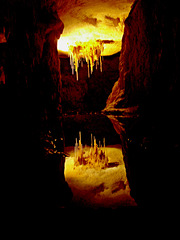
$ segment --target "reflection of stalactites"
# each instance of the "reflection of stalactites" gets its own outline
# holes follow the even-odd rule
[[[75,156],[74,159],[74,167],[81,165],[85,165],[91,168],[102,169],[108,167],[109,161],[106,150],[105,145],[105,138],[103,138],[103,145],[104,145],[103,147],[100,141],[99,142],[99,147],[97,144],[96,138],[91,133],[91,146],[88,152],[85,146],[84,150],[83,147],[81,139],[81,132],[79,132],[79,145],[76,137],[76,141],[74,151]]]

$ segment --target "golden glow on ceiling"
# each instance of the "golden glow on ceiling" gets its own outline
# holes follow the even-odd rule
[[[124,21],[127,17],[129,13],[134,0],[65,0],[61,1],[58,1],[59,16],[64,24],[64,28],[63,33],[61,36],[61,42],[58,43],[58,49],[64,53],[68,55],[68,45],[77,46],[75,42],[86,42],[99,40],[113,40],[114,42],[110,44],[104,44],[104,50],[101,56],[106,56],[115,54],[121,50],[121,43],[124,30]]]
[[[108,40],[101,40],[102,38],[98,39],[96,34],[96,38],[93,37],[93,34],[89,34],[87,30],[87,35],[80,35],[74,39],[74,36],[68,39],[68,37],[63,37],[63,35],[62,34],[59,40],[58,39],[57,47],[60,54],[65,54],[70,56],[70,62],[72,70],[73,75],[75,70],[76,74],[76,78],[78,81],[78,69],[80,62],[83,67],[83,60],[86,60],[88,68],[88,76],[89,78],[91,73],[92,75],[94,65],[96,65],[96,70],[98,65],[100,66],[100,70],[102,73],[102,56],[107,55],[111,55],[120,51],[121,47],[121,41],[115,41],[111,38]],[[98,37],[102,37],[99,34]]]
[[[59,16],[64,24],[64,29],[57,46],[59,53],[65,54],[70,56],[71,60],[72,74],[75,69],[77,80],[78,78],[78,67],[80,62],[83,63],[82,59],[85,59],[88,65],[89,70],[88,73],[88,77],[92,73],[93,67],[96,62],[96,68],[99,63],[101,71],[102,70],[101,61],[101,56],[106,56],[115,54],[121,50],[121,44],[124,31],[124,21],[127,17],[130,11],[132,4],[134,0],[88,0],[66,0],[58,2],[59,10]]]
[[[78,46],[80,42],[83,43],[92,42],[96,43],[97,40],[101,40],[105,42],[104,47],[104,49],[102,53],[102,56],[106,56],[115,54],[121,50],[121,44],[123,33],[124,27],[124,23],[121,23],[121,25],[117,27],[115,32],[111,31],[111,27],[104,27],[97,29],[92,29],[93,27],[91,26],[75,29],[70,33],[66,34],[68,30],[64,29],[63,33],[58,41],[58,51],[62,52],[62,53],[67,55],[70,54],[69,46]]]

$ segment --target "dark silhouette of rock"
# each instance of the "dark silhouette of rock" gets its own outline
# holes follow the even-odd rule
[[[18,208],[19,206],[29,208],[35,205],[39,207],[51,207],[64,205],[72,196],[71,192],[66,183],[64,177],[64,165],[63,144],[57,143],[57,149],[53,149],[52,153],[46,152],[44,143],[47,131],[52,131],[54,140],[63,138],[61,115],[61,105],[60,92],[61,88],[60,79],[60,64],[57,49],[57,40],[62,32],[63,28],[63,24],[59,18],[54,5],[55,1],[24,1],[7,1],[3,7],[3,11],[1,16],[3,20],[1,23],[5,29],[5,34],[7,41],[4,46],[3,65],[3,69],[5,77],[5,82],[4,86],[0,86],[1,103],[2,137],[3,141],[2,146],[2,161],[6,166],[4,166],[6,191],[4,195],[9,206]]]
[[[126,164],[132,195],[140,206],[149,206],[153,204],[171,204],[176,198],[173,193],[167,196],[168,183],[164,185],[166,178],[166,174],[176,178],[177,174],[173,169],[174,163],[179,157],[180,147],[178,138],[180,132],[179,123],[179,108],[180,98],[179,94],[180,88],[179,75],[180,77],[179,62],[179,29],[180,23],[178,13],[172,3],[172,5],[166,1],[148,1],[140,0],[135,2],[129,15],[125,22],[125,27],[120,58],[119,75],[119,79],[115,84],[109,97],[104,111],[119,113],[118,121],[122,124],[125,129],[126,135],[124,141],[124,157]],[[130,107],[136,106],[131,116],[124,114],[122,120],[122,112],[129,112]]]

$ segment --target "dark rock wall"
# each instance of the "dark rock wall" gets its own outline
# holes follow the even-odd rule
[[[176,3],[172,3],[165,1],[148,1],[140,0],[135,2],[129,15],[125,22],[125,28],[120,59],[120,76],[113,89],[107,101],[106,110],[120,112],[123,108],[127,113],[130,107],[136,106],[131,116],[125,119],[125,114],[123,118],[119,116],[119,121],[124,124],[126,135],[124,149],[124,156],[127,167],[128,176],[130,182],[131,192],[138,204],[142,205],[159,204],[171,204],[176,201],[174,194],[167,194],[167,189],[173,187],[168,182],[164,183],[167,179],[167,174],[176,179],[177,174],[174,167],[179,156],[180,147],[178,138],[180,132],[179,125],[180,118],[179,115],[180,99],[179,94],[180,90],[179,45],[178,45],[180,29],[180,23]],[[164,199],[165,194],[167,198]]]
[[[27,1],[5,1],[1,17],[3,20],[1,23],[5,29],[5,34],[7,41],[3,47],[3,67],[5,78],[5,84],[0,86],[1,104],[1,117],[3,129],[2,134],[3,144],[2,149],[3,163],[5,163],[5,177],[7,196],[9,202],[14,204],[25,205],[31,201],[31,206],[33,201],[38,205],[39,193],[41,193],[41,207],[44,203],[46,207],[62,203],[68,194],[68,188],[65,182],[64,175],[63,138],[61,115],[61,107],[60,90],[61,90],[59,61],[57,49],[57,40],[60,36],[63,30],[63,24],[57,15],[55,1]]]

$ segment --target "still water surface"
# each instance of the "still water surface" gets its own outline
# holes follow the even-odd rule
[[[113,125],[107,116],[103,114],[84,114],[82,115],[64,115],[64,120],[63,125],[65,141],[65,146],[74,146],[75,142],[75,138],[79,138],[79,131],[81,131],[82,140],[82,144],[90,146],[91,142],[91,133],[96,137],[97,141],[98,144],[100,140],[102,144],[104,137],[106,140],[106,145],[110,145],[121,144],[120,136],[118,135],[113,126]]]

